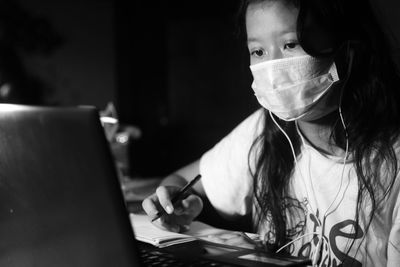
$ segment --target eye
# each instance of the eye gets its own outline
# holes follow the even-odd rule
[[[290,42],[286,42],[284,45],[284,49],[287,49],[292,50],[298,48],[300,48],[300,46],[298,42],[296,41],[288,41]]]
[[[262,49],[253,49],[255,50],[251,51],[250,55],[251,53],[251,57],[252,56],[260,58],[266,55],[266,52]]]

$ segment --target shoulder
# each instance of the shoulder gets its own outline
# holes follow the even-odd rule
[[[265,115],[265,109],[263,108],[259,108],[261,109],[258,109],[249,116],[243,121],[243,123],[247,123],[253,125],[257,127],[261,127],[264,125]]]
[[[261,133],[263,129],[264,123],[264,109],[261,108],[255,111],[245,119],[236,126],[231,132],[220,140],[207,154],[213,153],[214,154],[220,154],[217,156],[221,156],[221,153],[229,154],[231,157],[243,155],[244,153],[248,152],[251,146],[254,141]]]
[[[264,126],[265,114],[264,110],[265,109],[261,108],[254,112],[234,128],[228,136],[232,136],[239,135],[249,139],[253,139],[259,135],[262,131]]]
[[[263,127],[264,115],[263,109],[258,109],[245,119],[226,136],[200,158],[200,172],[203,176],[202,183],[208,198],[214,207],[220,212],[228,216],[240,214],[242,215],[250,212],[250,196],[252,192],[252,178],[249,169],[248,155],[255,139],[261,132]]]

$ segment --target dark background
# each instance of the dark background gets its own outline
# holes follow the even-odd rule
[[[117,64],[118,102],[123,120],[136,123],[142,127],[144,133],[143,140],[137,144],[137,150],[146,152],[139,154],[134,163],[141,162],[140,166],[149,174],[153,168],[158,172],[171,171],[198,158],[204,151],[216,142],[256,107],[249,85],[250,77],[245,44],[240,42],[238,37],[235,17],[239,1],[227,0],[223,1],[199,1],[195,4],[191,1],[164,1],[160,2],[148,1],[134,2],[116,1]]]
[[[237,37],[236,12],[240,0],[210,0],[194,1],[172,0],[164,1],[82,0],[78,1],[64,0],[31,0],[9,1],[0,0],[0,101],[66,106],[88,104],[103,109],[110,100],[116,105],[119,117],[123,124],[134,125],[141,129],[142,137],[132,143],[130,156],[133,176],[162,176],[198,158],[236,125],[258,107],[250,87],[251,77],[248,67],[249,63],[245,44]],[[400,3],[395,0],[377,1],[386,28],[400,37],[399,19]],[[10,93],[3,84],[12,84]]]

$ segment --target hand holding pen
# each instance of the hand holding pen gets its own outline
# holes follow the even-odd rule
[[[142,205],[144,209],[156,226],[176,232],[181,232],[188,228],[193,219],[198,216],[202,209],[203,205],[202,201],[199,196],[193,194],[189,194],[190,190],[200,179],[202,175],[198,175],[181,188],[174,186],[161,186],[157,188],[156,193],[150,196],[143,201]]]
[[[185,195],[194,185],[201,177],[201,175],[199,174],[182,188],[181,188],[179,192],[177,192],[171,200],[172,205],[174,206],[178,201],[182,200],[185,196]],[[153,222],[158,219],[162,216],[166,214],[166,212],[167,211],[163,210],[159,212],[156,217],[152,219],[152,223]]]

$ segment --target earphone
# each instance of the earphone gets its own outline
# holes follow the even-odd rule
[[[324,214],[322,224],[318,220],[318,225],[319,229],[318,232],[314,232],[302,235],[284,245],[275,252],[278,253],[283,249],[297,241],[307,236],[317,234],[318,238],[318,241],[313,254],[312,259],[312,266],[318,266],[321,259],[322,248],[325,238],[327,245],[329,249],[330,247],[329,241],[324,237],[323,232],[325,228],[325,223],[326,219],[331,213],[335,211],[340,204],[340,201],[337,205],[331,212],[330,209],[336,201],[338,196],[342,189],[344,173],[345,168],[348,155],[349,146],[349,142],[346,124],[345,124],[342,112],[342,102],[343,90],[346,86],[348,79],[350,75],[353,62],[354,52],[350,47],[350,43],[348,43],[347,50],[349,57],[349,66],[347,70],[347,76],[341,88],[339,103],[339,108],[338,108],[340,120],[343,127],[346,142],[345,153],[343,160],[343,167],[341,175],[341,180],[340,184],[339,189],[335,197],[331,203],[328,207]],[[297,165],[297,158],[294,149],[293,145],[289,137],[286,133],[276,121],[274,117],[269,110],[269,114],[272,120],[279,129],[284,135],[288,141],[291,149],[296,167]],[[304,178],[299,168],[299,172],[302,177],[302,180],[305,186]],[[304,140],[300,132],[298,133],[304,145]],[[315,215],[315,213],[310,203],[309,204],[312,211]],[[346,190],[344,190],[343,194],[341,199],[343,199]],[[299,131],[296,120],[296,127],[298,131]],[[309,198],[307,190],[306,191],[307,197]]]
[[[318,231],[305,234],[300,236],[284,245],[275,252],[278,253],[288,246],[301,239],[304,237],[317,234],[318,238],[318,241],[316,246],[311,260],[313,266],[318,266],[318,263],[321,257],[321,252],[322,246],[326,237],[323,236],[323,230],[325,227],[325,220],[327,216],[331,213],[330,209],[336,201],[339,194],[342,189],[344,173],[347,158],[348,154],[348,139],[346,133],[346,148],[343,165],[341,176],[341,181],[339,189],[334,199],[328,207],[324,214],[323,219],[324,217],[322,224],[318,219]],[[274,122],[288,140],[296,165],[298,164],[293,145],[289,137],[286,133],[281,127],[275,120],[271,112],[269,114]],[[345,128],[344,121],[340,110],[339,112],[342,122]],[[315,214],[314,210],[310,203],[309,203],[311,211]],[[304,183],[304,178],[300,170],[299,171],[300,175],[303,177],[302,182]],[[326,240],[327,246],[330,247],[328,240]],[[310,198],[306,189],[307,196],[309,200]],[[301,140],[304,142],[303,138],[300,133]],[[297,128],[297,122],[296,125]]]

